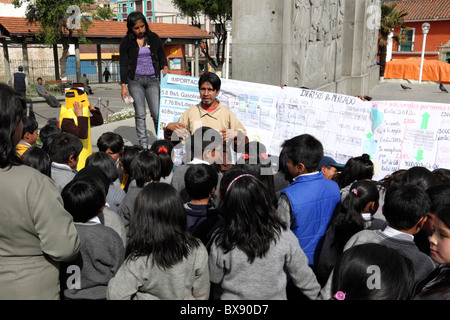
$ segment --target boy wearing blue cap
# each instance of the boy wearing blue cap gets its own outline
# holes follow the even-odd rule
[[[326,179],[334,180],[337,176],[344,166],[343,164],[340,164],[336,162],[333,158],[326,156],[324,156],[320,162],[317,169],[319,171],[321,171]]]

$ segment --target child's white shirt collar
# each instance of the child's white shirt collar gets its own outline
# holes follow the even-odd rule
[[[57,168],[62,169],[68,169],[73,171],[73,169],[69,166],[68,165],[55,162],[51,162],[53,163],[51,165]]]
[[[388,226],[382,231],[386,236],[403,240],[412,241],[414,241],[414,236],[410,234],[405,233],[397,230],[389,226]]]
[[[307,176],[316,174],[320,171],[316,171],[311,173],[301,174],[299,175],[292,179],[294,180],[294,181],[301,176]]]

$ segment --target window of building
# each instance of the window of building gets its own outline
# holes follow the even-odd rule
[[[169,69],[172,70],[181,70],[182,65],[182,61],[181,58],[169,58]]]
[[[415,30],[413,27],[412,29],[406,30],[403,29],[401,32],[401,35],[404,36],[405,40],[405,42],[401,42],[399,46],[399,51],[406,52],[411,52],[414,50],[414,46]]]

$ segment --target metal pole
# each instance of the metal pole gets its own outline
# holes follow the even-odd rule
[[[227,31],[226,49],[226,79],[230,78],[229,77],[229,47],[230,31]]]
[[[421,62],[420,69],[419,80],[419,84],[421,84],[422,80],[423,69],[424,59],[425,47],[427,34],[424,34],[423,41],[422,51],[421,56]]]

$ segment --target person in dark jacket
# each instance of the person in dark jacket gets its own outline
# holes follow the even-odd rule
[[[17,91],[24,97],[26,97],[26,93],[29,92],[27,77],[25,73],[23,71],[23,66],[19,66],[18,68],[18,72],[14,73],[13,78],[13,88]]]
[[[148,148],[148,139],[146,127],[146,108],[145,101],[147,101],[154,124],[156,130],[158,126],[159,100],[159,78],[162,69],[163,77],[167,74],[169,70],[167,61],[161,41],[158,35],[150,30],[145,18],[141,12],[135,11],[128,15],[127,22],[127,26],[128,30],[126,35],[122,40],[120,46],[120,68],[121,96],[124,101],[133,101],[135,112],[136,131],[139,143],[144,148]]]

